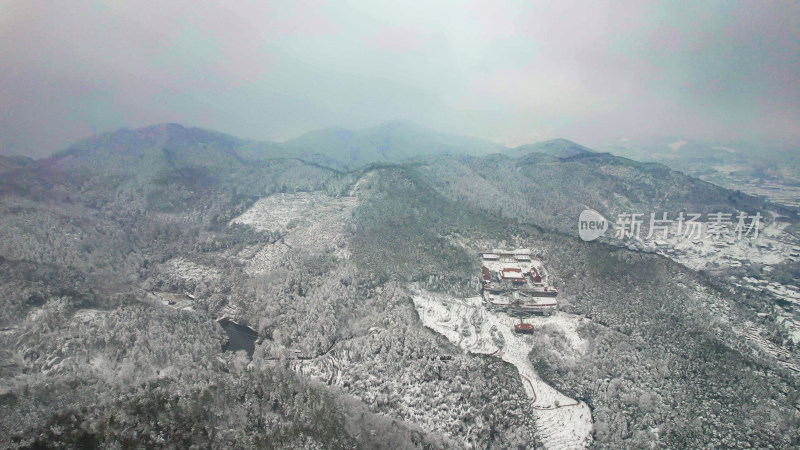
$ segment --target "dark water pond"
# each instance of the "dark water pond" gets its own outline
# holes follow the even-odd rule
[[[258,336],[257,332],[249,327],[237,324],[229,320],[225,319],[219,321],[219,323],[223,328],[228,336],[228,341],[223,346],[223,350],[230,351],[234,351],[245,350],[250,357],[253,355],[255,347],[255,341],[257,340]]]

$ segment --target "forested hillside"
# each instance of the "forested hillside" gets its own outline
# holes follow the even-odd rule
[[[0,175],[0,390],[2,446],[123,446],[311,448],[537,448],[548,431],[536,421],[518,369],[494,355],[472,355],[422,324],[411,295],[418,289],[455,299],[477,295],[478,251],[499,247],[529,248],[546,263],[559,294],[561,312],[586,319],[577,332],[587,344],[584,354],[569,350],[562,328],[537,329],[530,359],[541,377],[560,391],[589,405],[593,432],[587,444],[602,447],[788,447],[800,445],[800,383],[796,374],[769,352],[789,339],[773,318],[755,315],[767,298],[661,257],[575,238],[574,220],[587,203],[611,214],[632,207],[722,209],[762,206],[757,200],[667,170],[595,153],[560,159],[538,153],[518,159],[497,155],[483,157],[425,156],[403,164],[368,165],[348,172],[301,159],[254,156],[252,143],[198,129],[162,125],[89,139],[61,153]],[[220,317],[251,328],[257,335],[254,353],[223,351],[226,337]],[[786,350],[796,360],[797,345]],[[759,338],[741,336],[744,328]]]
[[[701,181],[655,163],[641,163],[608,154],[584,153],[568,158],[555,158],[538,152],[518,158],[495,155],[479,158],[444,156],[428,159],[415,166],[416,173],[439,192],[451,199],[464,203],[500,217],[505,217],[575,234],[577,229],[577,219],[581,211],[588,208],[595,209],[612,221],[621,213],[688,212],[707,214],[711,212],[733,213],[737,210],[758,211],[776,208],[788,214],[797,214],[791,210],[770,205],[762,200]]]
[[[33,161],[31,159],[26,157],[16,156],[8,156],[0,155],[0,173],[7,172],[24,166]]]

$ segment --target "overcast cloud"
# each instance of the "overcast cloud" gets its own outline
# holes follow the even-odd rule
[[[358,128],[401,117],[443,131],[476,136],[513,145],[561,136],[594,146],[622,137],[638,139],[666,136],[727,142],[768,139],[800,145],[800,2],[671,2],[658,5],[639,1],[548,2],[446,1],[412,4],[389,1],[323,2],[270,2],[120,1],[116,2],[0,0],[0,153],[45,156],[93,133],[170,121],[209,128],[248,138],[283,140],[313,129],[333,125]]]

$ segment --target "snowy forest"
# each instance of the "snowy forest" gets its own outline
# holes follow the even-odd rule
[[[629,207],[707,211],[770,207],[762,200],[691,179],[659,165],[643,165],[611,156],[557,158],[548,156],[420,157],[407,163],[370,165],[350,171],[329,168],[319,162],[261,154],[249,144],[218,133],[169,125],[114,133],[84,141],[52,157],[0,175],[0,430],[2,447],[403,448],[539,448],[554,425],[538,424],[518,369],[498,357],[467,352],[423,324],[412,298],[416,289],[458,300],[478,295],[479,251],[495,248],[528,248],[545,262],[559,294],[558,312],[583,319],[574,336],[555,326],[546,326],[525,338],[533,350],[526,356],[544,383],[589,406],[591,431],[584,444],[605,448],[792,447],[800,444],[800,380],[795,369],[800,347],[773,317],[757,313],[780,304],[769,292],[748,290],[715,273],[692,270],[669,258],[605,242],[580,242],[572,226],[582,205],[613,195],[608,214]],[[222,318],[250,328],[257,335],[253,353],[225,350],[229,337],[219,322]],[[796,266],[781,264],[768,276],[795,277]],[[569,339],[583,341],[583,352],[570,350]]]

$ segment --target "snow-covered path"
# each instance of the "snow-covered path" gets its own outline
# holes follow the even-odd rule
[[[526,392],[531,399],[531,413],[535,416],[540,437],[546,449],[586,448],[591,442],[592,419],[590,409],[586,404],[567,397],[541,380],[530,362],[528,355],[534,343],[533,337],[515,334],[512,327],[520,321],[503,313],[487,311],[481,304],[480,296],[463,300],[422,291],[415,291],[413,295],[414,304],[424,325],[441,334],[465,350],[473,353],[492,354],[517,367]],[[536,317],[525,320],[538,328],[546,324],[556,325],[564,331],[573,349],[582,353],[584,344],[576,332],[581,320],[576,316],[558,313],[548,317]]]

